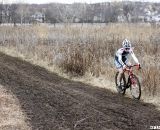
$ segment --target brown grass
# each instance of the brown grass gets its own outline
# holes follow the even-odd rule
[[[124,38],[130,39],[135,47],[135,53],[139,60],[142,65],[142,70],[138,74],[141,80],[143,91],[146,95],[153,96],[158,96],[158,92],[160,92],[160,78],[159,80],[160,75],[159,71],[160,67],[160,40],[159,36],[160,32],[160,28],[152,26],[148,24],[114,24],[102,25],[89,25],[85,26],[77,25],[69,25],[65,26],[61,25],[56,27],[51,27],[46,25],[36,26],[5,27],[1,27],[0,35],[0,39],[1,47],[11,49],[21,54],[28,59],[34,59],[34,61],[42,61],[48,64],[47,66],[58,68],[63,72],[70,74],[73,76],[83,76],[89,74],[95,77],[104,77],[108,80],[114,82],[114,78],[115,70],[113,60],[114,54],[117,49],[121,47],[121,43]]]

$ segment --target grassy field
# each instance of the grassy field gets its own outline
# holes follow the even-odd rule
[[[41,65],[63,75],[64,74],[71,78],[73,77],[77,77],[83,81],[92,82],[92,84],[99,85],[107,86],[108,82],[113,85],[114,81],[114,76],[116,71],[114,65],[114,55],[116,50],[121,47],[121,42],[125,37],[131,41],[134,48],[134,51],[142,66],[142,70],[139,72],[135,71],[141,80],[144,98],[149,97],[153,99],[158,99],[158,94],[160,91],[160,49],[160,28],[157,26],[153,26],[149,24],[108,24],[106,25],[102,24],[89,25],[91,24],[84,25],[78,24],[76,25],[62,25],[56,26],[42,25],[9,27],[5,26],[0,26],[0,43],[1,51],[11,55],[21,57],[24,59],[30,60],[33,63]],[[109,86],[111,88],[114,86]]]

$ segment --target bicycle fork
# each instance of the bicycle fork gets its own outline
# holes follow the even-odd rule
[[[136,84],[136,82],[133,75],[130,75],[129,77],[130,85],[132,85]]]

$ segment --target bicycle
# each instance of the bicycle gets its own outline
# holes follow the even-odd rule
[[[139,80],[135,74],[133,74],[133,72],[132,68],[138,65],[130,65],[132,66],[127,66],[126,70],[125,68],[124,71],[124,72],[122,75],[120,79],[120,89],[117,82],[117,77],[119,72],[116,73],[115,80],[116,88],[119,94],[120,94],[124,95],[126,91],[126,89],[130,88],[131,94],[133,98],[139,100],[141,96],[141,86]],[[126,72],[128,72],[128,79],[126,83],[126,78],[124,73],[125,73]]]

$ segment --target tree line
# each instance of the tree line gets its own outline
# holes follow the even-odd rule
[[[118,16],[122,16],[125,17],[126,21],[129,21],[129,16],[128,14],[132,15],[133,17],[132,21],[138,21],[138,16],[141,15],[145,15],[141,13],[146,9],[144,8],[152,8],[149,10],[155,10],[159,11],[160,7],[160,3],[156,3],[130,2],[107,2],[103,3],[91,4],[84,3],[64,4],[59,4],[55,3],[49,4],[39,4],[41,5],[35,4],[0,4],[0,24],[5,23],[15,23],[13,24],[19,23],[23,24],[26,23],[30,23],[34,20],[32,16],[37,12],[41,14],[43,14],[44,18],[42,22],[51,23],[64,23],[68,22],[77,23],[93,23],[95,22],[100,23],[117,22],[118,20]]]

